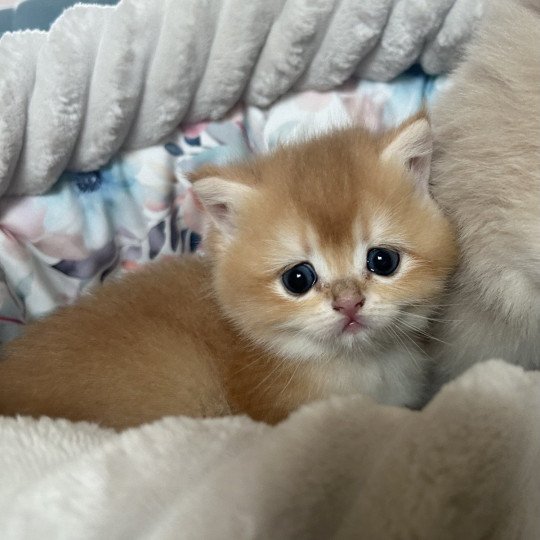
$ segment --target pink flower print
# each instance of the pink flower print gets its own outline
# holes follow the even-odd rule
[[[195,138],[201,135],[206,129],[209,123],[210,122],[198,122],[200,123],[190,124],[181,127],[182,132],[185,137],[190,138]]]
[[[45,232],[44,221],[46,213],[46,209],[37,204],[34,197],[14,197],[6,199],[6,204],[1,207],[2,216],[0,223],[0,227],[4,232],[8,232],[15,238],[20,241],[27,241],[33,243],[41,239]]]
[[[343,104],[354,123],[357,123],[374,132],[378,132],[384,128],[384,113],[385,101],[376,100],[373,96],[344,95],[341,98]]]
[[[312,91],[308,91],[298,95],[298,96],[295,100],[299,108],[299,109],[310,112],[317,112],[322,110],[326,108],[331,102],[333,94],[332,92],[324,92],[324,93]]]
[[[81,233],[71,234],[65,234],[57,232],[51,232],[33,244],[42,254],[52,258],[80,260],[89,256],[90,252],[85,244],[85,238]]]
[[[133,260],[123,260],[120,265],[122,270],[126,272],[130,272],[135,271],[141,268],[141,264]]]

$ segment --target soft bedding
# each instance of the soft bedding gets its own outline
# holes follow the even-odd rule
[[[146,148],[169,136],[181,122],[220,119],[242,98],[249,104],[265,108],[289,91],[333,89],[353,76],[389,82],[417,62],[430,74],[443,74],[456,64],[483,11],[484,0],[430,0],[429,5],[419,0],[311,0],[252,0],[211,0],[203,2],[196,0],[122,0],[115,6],[78,4],[66,10],[47,31],[4,33],[0,41],[0,194],[33,194],[47,192],[64,170],[91,171],[109,162],[118,151]]]
[[[0,419],[0,528],[2,540],[65,539],[148,539],[221,540],[262,539],[468,540],[537,540],[540,536],[540,374],[525,374],[520,368],[496,362],[479,365],[443,390],[422,412],[380,406],[363,397],[339,398],[306,406],[276,427],[260,424],[243,417],[202,420],[170,418],[119,434],[87,424],[73,424],[60,420]]]
[[[142,263],[160,256],[168,256],[195,250],[199,240],[198,214],[189,199],[189,185],[184,174],[205,163],[220,163],[245,157],[251,152],[260,152],[314,129],[323,129],[328,125],[360,120],[374,130],[398,123],[434,97],[443,80],[426,76],[414,69],[391,83],[351,82],[331,92],[308,92],[286,96],[267,110],[240,105],[222,121],[200,123],[181,127],[162,145],[119,155],[103,168],[85,173],[64,173],[52,189],[42,196],[4,196],[0,202],[0,340],[6,341],[18,334],[23,324],[75,299],[82,291],[123,270],[132,270]]]

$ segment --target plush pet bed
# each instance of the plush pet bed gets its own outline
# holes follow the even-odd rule
[[[380,406],[361,396],[307,405],[275,428],[240,417],[209,420],[170,418],[119,434],[90,425],[48,420],[6,419],[0,422],[0,527],[3,539],[123,539],[127,538],[190,539],[327,539],[332,538],[457,540],[537,539],[539,531],[540,486],[540,374],[526,375],[519,368],[498,362],[479,365],[447,387],[421,412]]]
[[[0,332],[2,342],[17,335],[29,319],[42,316],[114,273],[131,270],[154,257],[171,256],[197,249],[199,225],[184,174],[205,162],[223,163],[250,153],[263,151],[308,130],[349,119],[361,119],[373,130],[392,125],[434,100],[447,82],[440,76],[456,64],[482,13],[482,1],[436,0],[428,4],[415,0],[242,2],[235,0],[221,2],[124,0],[116,7],[75,6],[57,20],[49,32],[6,33],[0,40]],[[46,420],[0,418],[0,528],[3,538],[300,538],[536,538],[540,536],[540,376],[494,361],[477,366],[446,388],[421,413],[381,406],[361,397],[333,400],[304,407],[280,426],[269,427],[241,417],[209,420],[170,418],[119,435],[92,425]]]

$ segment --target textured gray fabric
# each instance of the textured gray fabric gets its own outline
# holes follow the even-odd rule
[[[338,85],[352,75],[388,80],[419,60],[431,74],[444,72],[454,65],[480,14],[483,0],[274,0],[211,0],[205,3],[198,0],[123,0],[116,6],[79,5],[65,11],[48,32],[5,33],[0,42],[0,193],[23,194],[41,193],[51,186],[64,169],[91,170],[105,164],[118,150],[141,148],[158,142],[182,121],[221,117],[242,96],[252,105],[267,106],[288,90],[327,89]]]

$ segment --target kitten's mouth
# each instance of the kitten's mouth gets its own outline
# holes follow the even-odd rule
[[[354,335],[364,330],[366,326],[362,320],[357,318],[352,319],[348,319],[345,323],[342,330],[342,334],[350,334]]]

